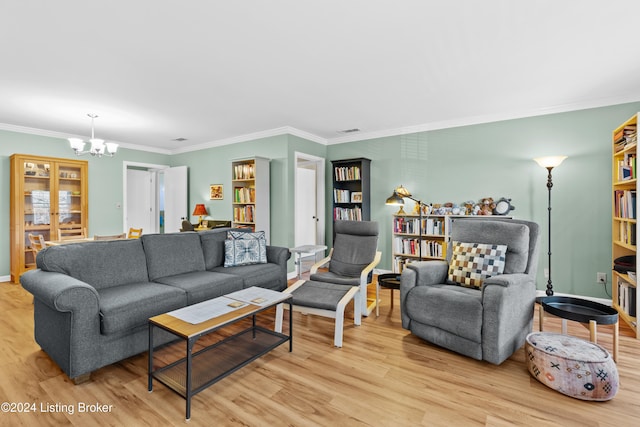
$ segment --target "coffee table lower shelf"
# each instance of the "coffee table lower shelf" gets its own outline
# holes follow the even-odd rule
[[[274,349],[281,344],[290,340],[288,336],[279,334],[257,326],[255,330],[249,328],[233,336],[227,338],[192,355],[191,378],[191,396],[196,394]],[[187,398],[187,356],[175,362],[152,373],[153,378],[165,385],[183,397]]]
[[[285,294],[284,298],[264,306],[249,305],[219,318],[214,318],[201,324],[193,325],[165,314],[149,319],[148,391],[153,392],[153,378],[186,399],[186,420],[190,419],[192,397],[196,394],[274,349],[285,342],[289,341],[289,352],[292,352],[292,335],[291,296]],[[185,356],[165,366],[155,369],[153,364],[154,356],[153,331],[155,327],[173,334],[185,341]],[[256,315],[282,302],[289,304],[289,335],[267,329],[256,324]],[[203,336],[247,318],[251,318],[251,326],[199,350],[193,353],[195,343]]]

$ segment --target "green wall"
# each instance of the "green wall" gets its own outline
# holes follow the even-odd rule
[[[552,279],[556,292],[604,298],[609,298],[603,287],[595,283],[596,272],[606,272],[610,282],[611,232],[611,130],[640,110],[640,102],[614,106],[417,133],[326,146],[292,135],[280,135],[174,155],[157,154],[121,148],[116,158],[89,158],[90,216],[89,226],[91,234],[110,234],[122,230],[122,210],[115,207],[122,202],[123,161],[189,167],[189,209],[197,203],[204,203],[213,218],[231,219],[231,160],[259,155],[271,159],[271,244],[288,247],[295,245],[293,232],[295,151],[327,158],[326,192],[327,242],[331,242],[331,160],[363,156],[372,159],[371,207],[372,219],[381,222],[380,247],[383,252],[382,269],[391,269],[391,215],[398,209],[383,204],[396,186],[402,184],[425,203],[461,202],[489,197],[509,197],[516,209],[510,213],[518,218],[534,220],[542,226],[541,254],[537,288],[545,289],[543,270],[547,265],[547,204],[546,171],[533,162],[534,157],[558,154],[570,156],[562,165],[553,171],[553,254]],[[0,230],[9,230],[9,156],[14,152],[75,159],[64,139],[0,130]],[[0,276],[9,276],[9,233],[1,233],[0,238]],[[223,184],[225,193],[222,201],[209,201],[209,184]]]
[[[391,215],[398,209],[384,204],[396,186],[402,184],[417,198],[426,203],[461,203],[467,200],[477,201],[484,197],[510,197],[516,209],[510,213],[514,217],[536,221],[541,225],[542,237],[537,289],[546,289],[543,269],[548,265],[547,213],[547,171],[536,164],[532,158],[549,155],[567,155],[565,162],[553,171],[552,210],[552,281],[557,292],[604,298],[609,298],[602,285],[596,284],[596,272],[606,272],[609,280],[607,292],[611,290],[611,133],[614,128],[640,110],[640,102],[615,106],[410,134],[328,146],[328,160],[364,156],[371,159],[372,177],[372,219],[381,222],[380,247],[383,251],[383,260],[379,268],[391,269]],[[327,183],[329,189],[331,184],[329,174]]]

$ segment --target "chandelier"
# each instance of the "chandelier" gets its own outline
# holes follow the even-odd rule
[[[106,142],[102,139],[94,138],[94,119],[98,117],[96,114],[87,114],[91,119],[91,138],[88,142],[92,145],[89,150],[84,151],[85,142],[79,138],[68,138],[71,147],[77,156],[88,154],[99,157],[106,156],[113,157],[116,153],[118,148],[118,144],[110,142]]]

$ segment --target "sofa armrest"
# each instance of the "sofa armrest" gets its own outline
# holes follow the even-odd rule
[[[287,262],[291,256],[291,253],[288,248],[276,246],[267,246],[266,249],[267,258],[267,262],[277,264],[286,269],[287,267]]]
[[[38,300],[52,309],[62,312],[75,311],[83,311],[92,313],[97,316],[99,312],[99,296],[96,289],[86,283],[65,274],[54,272],[46,272],[39,269],[28,271],[21,276],[20,281],[24,289],[30,292]]]

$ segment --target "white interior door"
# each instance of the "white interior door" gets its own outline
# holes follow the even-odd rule
[[[161,208],[164,212],[164,233],[179,232],[181,225],[181,218],[185,217],[189,218],[188,208],[187,191],[188,186],[187,177],[188,170],[186,166],[180,166],[161,170],[160,172],[163,176],[162,182],[164,189],[163,193],[164,197],[161,201]]]
[[[155,181],[155,174],[147,170],[131,169],[127,169],[126,220],[125,225],[127,231],[129,227],[138,228],[142,228],[144,233],[153,233],[157,232],[155,219],[156,215],[155,202],[155,194],[156,190]]]
[[[317,212],[315,192],[316,192],[316,174],[315,165],[309,168],[300,166],[296,168],[296,185],[295,190],[296,194],[295,213],[295,246],[310,245],[317,245]]]
[[[295,246],[310,245],[325,245],[325,220],[324,216],[325,204],[325,170],[325,159],[301,153],[295,153],[295,163],[296,167],[295,176],[295,214],[294,223],[295,234],[294,238]],[[315,260],[315,256],[324,254],[323,253],[302,254],[303,258],[313,255],[313,259],[303,263],[303,271],[306,264],[312,264]]]

